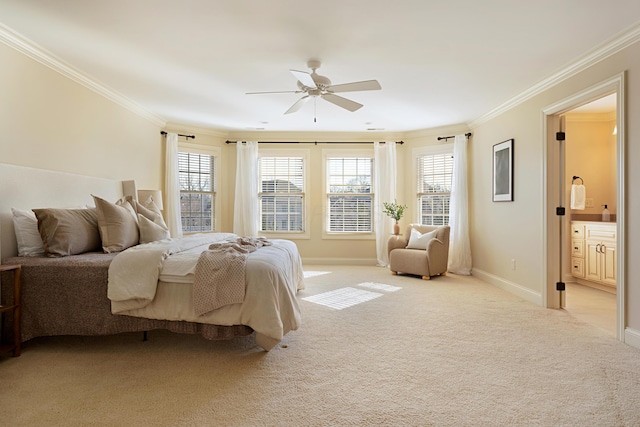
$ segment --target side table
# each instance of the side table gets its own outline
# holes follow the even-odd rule
[[[0,353],[13,351],[13,356],[16,357],[20,356],[21,346],[21,331],[20,310],[21,272],[21,265],[8,265],[0,265],[0,272],[13,271],[14,286],[13,299],[11,303],[3,300],[4,296],[0,294],[0,316],[4,316],[6,314],[13,314],[13,342],[11,343],[0,342]],[[5,337],[2,337],[2,341],[5,341]]]

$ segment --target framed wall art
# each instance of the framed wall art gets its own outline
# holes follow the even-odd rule
[[[514,201],[513,186],[513,179],[514,175],[513,164],[514,157],[513,152],[514,139],[510,139],[494,145],[493,146],[493,202]]]

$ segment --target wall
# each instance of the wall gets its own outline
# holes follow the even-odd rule
[[[587,198],[593,198],[593,207],[587,207],[583,210],[571,211],[571,214],[601,214],[604,204],[607,204],[611,214],[615,214],[617,209],[616,192],[616,144],[615,137],[612,133],[615,123],[615,116],[612,120],[609,114],[595,115],[568,115],[566,122],[566,181],[565,186],[567,195],[565,206],[570,207],[570,192],[572,176],[576,175],[583,179],[587,193]]]
[[[160,130],[158,126],[11,48],[0,42],[0,91],[2,98],[0,105],[0,128],[2,132],[0,147],[0,162],[119,180],[137,179],[139,188],[159,188],[162,183],[162,149]]]
[[[469,149],[470,169],[469,173],[470,199],[471,242],[473,261],[473,274],[535,303],[542,304],[543,260],[543,202],[542,151],[543,147],[541,130],[540,107],[532,103],[524,103],[510,110],[498,117],[473,129],[473,136]],[[492,185],[493,145],[514,138],[514,165],[513,202],[492,202]],[[512,259],[516,266],[514,270]]]
[[[470,146],[471,236],[474,274],[495,284],[542,304],[543,289],[547,286],[545,274],[545,218],[548,212],[542,210],[546,205],[544,185],[545,146],[544,123],[541,110],[625,71],[626,91],[625,95],[626,113],[624,140],[626,151],[625,207],[626,227],[624,231],[625,249],[626,281],[619,286],[625,286],[627,322],[627,339],[640,347],[640,265],[634,261],[640,257],[640,241],[636,237],[640,235],[640,226],[635,219],[640,217],[640,188],[632,183],[640,182],[640,169],[633,166],[632,159],[640,159],[640,122],[630,119],[640,114],[640,43],[636,43],[499,115],[472,123],[473,140]],[[491,201],[491,157],[492,145],[510,138],[515,138],[515,202],[495,203]],[[511,269],[510,259],[516,259],[516,270]]]

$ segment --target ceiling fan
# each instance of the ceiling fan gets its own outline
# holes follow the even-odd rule
[[[311,59],[307,62],[307,66],[313,71],[311,73],[297,70],[289,70],[297,80],[298,90],[292,91],[258,92],[250,92],[246,94],[299,93],[304,93],[304,96],[294,103],[284,114],[290,114],[297,111],[311,99],[321,98],[340,107],[352,112],[360,109],[364,105],[337,95],[335,93],[375,90],[380,90],[381,87],[377,80],[369,80],[335,85],[326,77],[315,73],[322,63],[318,60]]]

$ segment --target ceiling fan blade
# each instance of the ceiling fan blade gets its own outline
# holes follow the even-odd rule
[[[380,90],[381,86],[377,80],[369,80],[365,81],[355,82],[328,86],[327,90],[332,93],[347,92],[357,91]]]
[[[361,108],[363,105],[345,98],[329,93],[321,95],[323,99],[336,105],[343,108],[353,112]]]
[[[305,86],[312,89],[317,89],[317,87],[311,76],[311,74],[306,72],[294,70],[289,70],[294,76],[297,80]]]
[[[251,95],[256,94],[270,94],[289,93],[300,93],[303,91],[269,91],[265,92],[248,92],[244,94],[247,94]]]
[[[302,106],[306,104],[306,102],[310,99],[309,95],[306,95],[294,103],[284,114],[290,114],[298,111]]]

